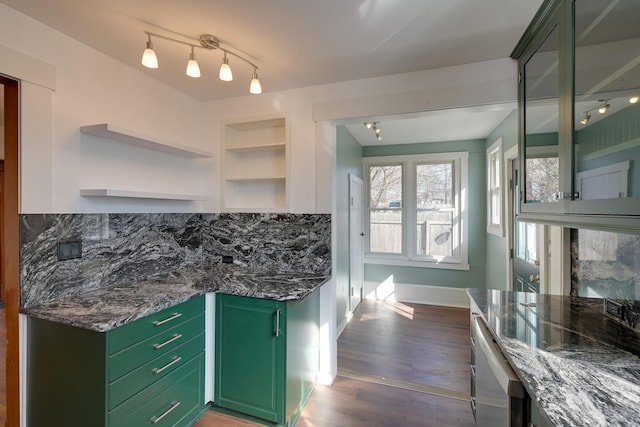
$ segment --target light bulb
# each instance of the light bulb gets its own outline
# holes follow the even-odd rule
[[[250,85],[250,93],[253,94],[261,94],[262,90],[260,82],[257,75],[257,70],[255,69],[254,68],[253,75]]]
[[[189,60],[187,64],[186,71],[187,76],[195,78],[199,78],[201,75],[198,63],[195,59],[194,49],[193,45],[191,48],[191,52],[189,56]]]
[[[609,107],[609,105],[610,104],[606,103],[605,104],[600,107],[599,106],[598,112],[601,114],[605,114]]]
[[[229,64],[226,52],[225,52],[222,65],[221,66],[219,72],[219,76],[220,80],[225,81],[232,81],[233,79],[232,71],[229,65]]]
[[[639,96],[633,96],[629,99],[629,103],[634,104],[636,104],[639,100]]]
[[[150,34],[149,38],[146,44],[146,48],[143,53],[141,62],[143,66],[153,69],[158,69],[158,60],[155,52],[153,49],[153,45],[151,41]]]
[[[364,124],[367,129],[370,129],[372,127],[372,123],[368,122],[365,122]]]
[[[580,122],[582,125],[586,125],[589,121],[591,116],[587,113],[585,113],[585,117],[584,118],[580,120]]]

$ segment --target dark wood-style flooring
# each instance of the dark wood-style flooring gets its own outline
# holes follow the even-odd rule
[[[415,427],[461,427],[474,425],[469,405],[469,310],[405,303],[364,300],[355,312],[354,317],[340,337],[338,343],[338,375],[332,387],[317,385],[295,427],[389,427],[394,426]],[[6,414],[5,396],[6,391],[4,371],[6,351],[4,309],[0,309],[0,425],[4,425]],[[248,421],[209,411],[196,423],[195,427],[237,427],[260,426]]]
[[[406,303],[364,300],[355,312],[354,317],[340,337],[338,343],[338,375],[332,386],[316,386],[295,427],[431,427],[462,427],[475,425],[469,404],[469,366],[470,346],[468,310]],[[259,425],[209,412],[194,427],[242,427]]]

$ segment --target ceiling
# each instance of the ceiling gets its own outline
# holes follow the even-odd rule
[[[258,72],[264,93],[269,92],[504,58],[508,56],[543,0],[332,0],[312,1],[290,0],[41,0],[0,0],[5,4],[194,98],[203,101],[247,95],[252,68],[238,59],[230,57],[234,82],[222,82],[217,77],[223,54],[218,51],[195,50],[203,76],[196,80],[184,74],[189,47],[158,39],[153,40],[160,64],[157,70],[145,69],[140,62],[148,31],[183,40],[195,39],[206,33],[216,35],[223,46],[244,56],[259,67]],[[481,128],[475,117],[484,121],[501,116],[496,111],[486,112],[471,111],[474,115],[463,122],[473,121],[475,125],[464,130],[472,136],[469,128]],[[386,140],[391,137],[395,124],[384,124]],[[459,118],[443,120],[441,116],[437,120],[446,125]]]

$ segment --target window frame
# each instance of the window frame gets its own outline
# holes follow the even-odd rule
[[[486,149],[486,158],[487,164],[486,168],[487,178],[487,233],[501,237],[504,237],[504,196],[503,185],[505,181],[503,160],[503,141],[501,136],[492,144]],[[497,197],[497,204],[494,211],[493,197]],[[494,214],[497,214],[498,222],[493,222]],[[493,180],[493,177],[498,177],[496,184]]]
[[[363,158],[363,168],[365,180],[365,210],[365,264],[375,264],[461,270],[469,270],[468,257],[468,152],[446,152],[427,154],[368,157]],[[417,254],[417,226],[416,167],[421,164],[426,164],[436,162],[452,162],[454,166],[453,178],[454,220],[453,234],[454,242],[454,249],[453,256],[443,257]],[[371,220],[370,193],[370,167],[402,165],[402,254],[370,252],[370,224]]]

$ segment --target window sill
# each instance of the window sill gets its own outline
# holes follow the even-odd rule
[[[437,269],[460,270],[466,271],[470,270],[469,264],[460,262],[444,261],[439,262],[435,261],[421,260],[417,260],[404,257],[386,257],[373,255],[369,255],[364,258],[364,264],[386,265],[397,266],[415,267]]]

